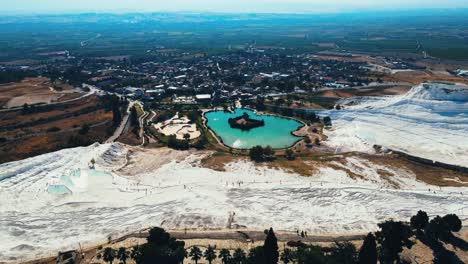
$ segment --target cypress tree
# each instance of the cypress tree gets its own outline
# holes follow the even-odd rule
[[[362,246],[359,252],[358,263],[361,264],[376,264],[377,262],[377,257],[376,240],[373,234],[369,233],[365,238]]]
[[[272,228],[269,229],[271,230],[269,230],[263,246],[265,256],[266,264],[277,264],[279,259],[278,246],[277,239]]]

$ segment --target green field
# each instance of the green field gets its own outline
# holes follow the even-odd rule
[[[257,47],[274,48],[289,54],[296,52],[316,52],[327,48],[319,46],[320,43],[336,43],[340,49],[375,52],[391,52],[420,53],[424,49],[431,55],[439,58],[464,60],[468,59],[468,10],[452,10],[454,11],[364,13],[335,15],[280,15],[266,14],[248,15],[184,14],[168,13],[115,15],[111,14],[97,14],[8,17],[0,17],[0,61],[27,59],[44,60],[50,57],[39,54],[53,51],[68,50],[75,56],[97,57],[123,55],[142,56],[159,56],[161,50],[171,49],[180,52],[196,52],[217,53],[230,48],[235,50],[255,43]]]

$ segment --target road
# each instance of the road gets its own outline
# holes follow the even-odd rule
[[[130,114],[130,110],[136,102],[134,101],[130,101],[126,111],[126,115],[123,117],[121,122],[115,131],[114,131],[113,135],[106,140],[105,143],[111,143],[115,141],[122,133],[129,120]]]

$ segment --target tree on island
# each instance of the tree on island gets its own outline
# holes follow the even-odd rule
[[[235,128],[243,130],[248,130],[259,127],[264,126],[265,124],[264,120],[258,120],[250,118],[249,114],[245,111],[243,114],[237,117],[228,119],[228,122],[231,128]]]

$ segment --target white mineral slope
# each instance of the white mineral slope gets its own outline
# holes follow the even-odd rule
[[[440,162],[468,167],[468,86],[459,84],[453,85],[438,83],[424,83],[414,87],[406,95],[387,97],[359,98],[346,99],[342,104],[351,104],[340,111],[325,111],[322,115],[330,115],[333,120],[333,129],[327,133],[330,139],[327,144],[340,150],[371,151],[374,144],[401,151],[417,156]]]
[[[249,229],[262,230],[271,226],[279,230],[307,230],[309,234],[345,234],[364,233],[375,229],[378,222],[390,218],[406,220],[419,209],[426,210],[430,215],[456,213],[466,222],[468,218],[468,203],[467,188],[436,188],[416,181],[414,176],[404,171],[387,171],[403,176],[398,180],[403,188],[398,190],[385,187],[381,182],[376,171],[382,168],[356,158],[350,158],[341,165],[369,179],[356,181],[351,179],[342,171],[323,167],[312,177],[302,177],[276,170],[255,167],[249,162],[229,164],[225,173],[199,167],[193,160],[200,158],[193,155],[180,162],[173,161],[153,171],[134,175],[118,175],[112,172],[126,163],[127,146],[116,143],[108,144],[63,150],[20,161],[0,165],[0,261],[18,261],[19,256],[27,259],[47,255],[54,255],[58,251],[96,243],[105,241],[109,235],[113,237],[152,226],[161,226],[168,229],[181,229],[185,228],[212,229],[238,226]],[[88,184],[81,184],[78,193],[62,195],[47,193],[47,186],[56,183],[61,175],[68,175],[69,170],[81,169]],[[96,161],[96,170],[108,172],[111,176],[91,176],[97,173],[88,169],[88,163],[93,157]],[[163,157],[150,156],[156,160]]]

